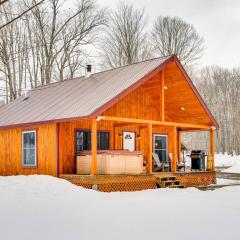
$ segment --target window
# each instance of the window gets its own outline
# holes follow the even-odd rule
[[[157,155],[158,154],[160,161],[166,163],[168,162],[168,152],[167,148],[168,142],[167,137],[166,135],[162,135],[154,134],[154,151]]]
[[[37,165],[36,162],[36,131],[34,130],[32,131],[26,131],[22,133],[22,154],[23,166],[26,167],[34,167]]]
[[[91,131],[85,131],[77,130],[76,133],[76,151],[79,152],[85,150],[91,150]],[[108,150],[109,148],[109,132],[98,132],[97,135],[97,146],[98,150]]]

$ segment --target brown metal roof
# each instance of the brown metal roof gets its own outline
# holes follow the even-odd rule
[[[52,121],[57,120],[87,117],[94,114],[97,114],[104,109],[104,107],[114,99],[148,75],[148,76],[165,63],[174,58],[172,57],[162,57],[110,70],[94,74],[87,78],[83,77],[73,79],[36,88],[28,92],[28,99],[24,100],[24,96],[20,97],[14,101],[0,108],[0,127],[5,127],[9,126]]]

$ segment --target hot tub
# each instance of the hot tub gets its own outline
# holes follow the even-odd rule
[[[97,152],[97,174],[141,174],[143,171],[143,153],[139,151],[133,151],[133,152],[125,150],[102,150]],[[77,169],[77,174],[90,174],[91,170],[91,162],[92,157],[91,155],[91,151],[82,151],[77,157],[76,161]]]

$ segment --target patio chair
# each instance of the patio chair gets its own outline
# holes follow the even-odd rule
[[[160,161],[159,156],[155,153],[153,151],[152,155],[153,159],[153,170],[154,172],[158,172],[162,170],[163,169],[163,165]]]
[[[180,164],[177,158],[177,169],[180,170],[181,170],[183,167],[185,172],[185,161],[182,161]],[[169,153],[169,159],[170,159],[169,163],[171,163],[173,158],[172,153]]]

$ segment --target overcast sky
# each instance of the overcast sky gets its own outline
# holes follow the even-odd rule
[[[145,10],[149,26],[155,17],[160,15],[164,16],[168,15],[181,17],[185,21],[194,25],[197,31],[205,40],[205,49],[204,54],[201,60],[201,65],[216,64],[225,67],[229,67],[240,66],[240,0],[127,0],[132,3],[137,7],[146,9]],[[97,0],[100,5],[114,7],[118,1],[116,0]]]

